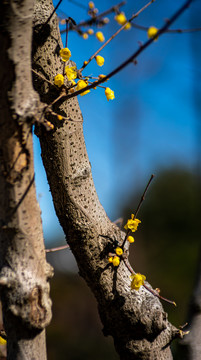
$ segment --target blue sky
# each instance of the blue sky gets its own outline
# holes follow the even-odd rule
[[[161,169],[175,165],[182,165],[191,169],[195,168],[197,149],[196,138],[198,115],[195,109],[193,94],[193,89],[195,85],[199,87],[201,72],[194,61],[192,50],[192,41],[195,46],[200,47],[201,32],[189,34],[165,34],[140,55],[137,66],[130,65],[106,83],[115,93],[115,100],[107,102],[102,88],[92,91],[88,95],[78,98],[83,113],[85,138],[95,184],[100,200],[109,216],[113,219],[121,215],[121,206],[140,185],[144,187],[152,172],[157,174]],[[132,54],[138,47],[138,41],[145,42],[147,38],[146,32],[133,29],[129,31],[124,31],[100,53],[106,59],[103,68],[98,67],[93,60],[83,74],[90,75],[107,74]],[[35,163],[37,194],[41,208],[45,239],[50,242],[54,240],[57,235],[62,233],[54,212],[50,192],[40,158],[39,140],[35,139]],[[156,1],[136,19],[136,23],[146,26],[154,25],[158,28],[164,24],[164,19],[170,17],[184,1],[170,2],[164,0]],[[72,60],[76,62],[78,68],[101,46],[94,36],[85,41],[75,33],[69,33],[68,46],[72,53]],[[195,1],[192,5],[171,28],[187,28],[192,27],[192,15],[200,13],[201,5],[199,1]],[[63,0],[60,9],[77,22],[88,18],[86,11],[67,0]],[[134,2],[130,0],[123,9],[128,18],[144,5],[145,1],[139,0]],[[111,22],[103,30],[106,39],[119,28],[113,19],[114,15],[110,16]],[[112,0],[105,2],[98,0],[95,4],[100,13],[116,3]],[[194,26],[201,26],[201,21],[195,20]],[[88,5],[87,0],[81,3]]]

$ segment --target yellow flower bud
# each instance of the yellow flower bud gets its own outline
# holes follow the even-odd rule
[[[52,131],[54,129],[54,125],[49,121],[47,121],[47,124]]]
[[[98,54],[95,58],[96,61],[98,66],[103,66],[104,65],[104,61],[105,61],[103,57],[99,55]]]
[[[95,7],[93,0],[92,2],[91,0],[88,4],[89,8],[92,9]]]
[[[76,66],[71,66],[73,67],[66,66],[65,68],[65,72],[69,81],[72,80],[76,79],[77,75],[77,73],[75,69],[76,69]]]
[[[113,257],[112,256],[108,258],[108,262],[111,263],[113,262]]]
[[[118,14],[115,16],[115,19],[119,25],[124,25],[125,24],[127,20],[125,15],[124,12],[122,12]]]
[[[132,236],[128,236],[127,239],[128,242],[129,240],[129,243],[133,243],[134,241],[134,237]]]
[[[144,280],[145,282],[146,278],[145,276],[140,274],[141,273],[136,273],[138,274],[133,274],[129,277],[132,279],[131,285],[131,289],[137,290],[138,291],[143,284],[144,286]]]
[[[83,33],[82,35],[83,39],[86,39],[84,40],[88,39],[88,34],[87,33]]]
[[[121,256],[123,253],[123,249],[119,247],[117,247],[115,251],[118,256]]]
[[[118,256],[114,256],[113,259],[112,263],[113,261],[113,266],[119,266],[120,262],[120,258]]]
[[[7,341],[1,336],[0,337],[0,345],[6,345]]]
[[[105,40],[105,38],[102,32],[101,31],[97,31],[99,32],[96,32],[96,37],[100,42],[104,42]]]
[[[61,121],[63,118],[62,116],[58,114],[57,117],[57,119]]]
[[[116,97],[114,95],[114,91],[112,91],[108,86],[105,90],[105,94],[108,101],[111,100],[112,100]]]
[[[150,27],[149,28],[147,32],[148,39],[151,39],[152,38],[157,34],[158,30],[156,27],[152,26]],[[157,37],[153,40],[156,41],[158,40],[158,37]]]
[[[88,33],[89,35],[93,35],[94,34],[94,30],[90,28],[89,30],[88,28]]]
[[[97,77],[100,79],[102,79],[107,76],[103,74],[101,74]],[[106,82],[108,80],[107,78]]]
[[[124,30],[129,30],[131,27],[131,23],[129,21],[124,28]]]
[[[61,74],[57,74],[54,78],[54,84],[59,87],[61,87],[64,83],[64,76]]]
[[[62,59],[62,61],[66,62],[67,61],[70,59],[71,55],[71,51],[67,48],[61,48],[59,53]]]
[[[79,80],[77,84],[76,90],[78,91],[86,87],[87,87],[88,83],[83,80]],[[86,91],[80,94],[81,96],[85,95],[90,92],[90,90],[86,90]]]

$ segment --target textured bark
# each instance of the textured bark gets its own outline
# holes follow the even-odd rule
[[[201,339],[201,257],[199,260],[199,265],[198,269],[196,282],[195,286],[190,303],[189,310],[189,315],[187,320],[188,322],[188,327],[184,330],[190,331],[180,343],[180,348],[182,355],[182,359],[187,360],[200,360],[201,356],[201,347],[200,343]]]
[[[52,274],[52,268],[46,263],[40,212],[35,193],[33,160],[32,137],[32,121],[38,106],[39,98],[32,86],[31,63],[32,24],[33,0],[24,0],[20,1],[0,2],[1,29],[0,40],[1,46],[0,69],[1,91],[0,122],[0,287],[5,329],[8,337],[8,352],[7,359],[11,360],[20,359],[33,359],[37,360],[46,359],[45,333],[44,327],[51,321],[51,302],[49,298],[49,286],[48,279]]]
[[[113,336],[116,349],[122,359],[153,359],[168,360],[172,359],[170,344],[173,339],[179,336],[179,331],[169,323],[167,316],[159,300],[142,287],[138,292],[130,290],[130,272],[122,261],[116,270],[108,262],[108,253],[113,251],[117,245],[122,243],[124,235],[108,218],[98,199],[94,186],[91,171],[91,165],[88,159],[83,134],[82,115],[76,98],[54,104],[53,111],[70,119],[61,121],[51,114],[46,115],[46,119],[54,124],[54,130],[47,132],[42,126],[36,130],[40,140],[42,151],[42,157],[54,203],[57,215],[66,235],[67,240],[77,261],[80,275],[84,278],[96,297],[100,315],[104,327],[103,334]],[[63,72],[63,63],[59,56],[59,50],[62,46],[56,16],[52,18],[46,26],[39,31],[41,23],[45,23],[53,9],[50,0],[36,1],[34,20],[35,27],[34,44],[33,69],[53,83],[55,74]],[[60,91],[37,75],[33,77],[35,88],[39,94],[42,102],[48,104],[58,96]]]

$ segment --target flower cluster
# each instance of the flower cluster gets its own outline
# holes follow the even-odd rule
[[[70,93],[73,93],[75,90],[75,85],[76,87],[76,91],[83,89],[88,86],[88,82],[86,77],[84,81],[84,79],[80,79],[77,83],[74,81],[78,76],[77,69],[76,71],[76,66],[70,66],[68,65],[64,67],[64,74],[57,74],[54,78],[54,84],[60,88],[64,85],[64,75],[66,75],[67,79],[71,82],[71,86],[69,90]],[[62,48],[59,53],[63,62],[67,62],[70,59],[71,55],[71,51],[66,47],[67,48]],[[105,94],[108,101],[113,99],[115,98],[114,93],[115,92],[108,87],[106,87],[105,90]],[[98,55],[94,57],[98,66],[103,66],[105,61],[104,57]],[[87,94],[91,91],[88,88],[87,90],[81,93],[80,95],[82,96]],[[100,75],[99,75],[98,79],[102,79],[106,76],[102,74]],[[86,66],[87,65],[89,61],[84,61],[84,66]]]
[[[121,257],[123,254],[123,249],[121,247],[117,247],[115,250],[115,254],[114,254],[108,258],[109,263],[112,263],[115,267],[119,266],[121,258]]]

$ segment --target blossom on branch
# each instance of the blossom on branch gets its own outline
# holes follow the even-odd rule
[[[103,57],[99,55],[98,54],[95,58],[96,62],[98,66],[103,66],[104,65],[104,61],[105,61]]]
[[[88,83],[83,80],[79,80],[77,84],[76,90],[78,91],[86,87],[87,87]],[[86,90],[86,91],[80,94],[81,96],[85,95],[90,92],[90,90]]]
[[[105,40],[105,38],[102,32],[101,31],[97,31],[99,32],[96,32],[96,37],[100,42],[104,42]]]
[[[114,255],[113,259],[112,263],[113,261],[113,266],[119,266],[120,262],[120,260],[119,256],[115,256]]]
[[[140,223],[142,222],[138,219],[134,218],[134,214],[131,214],[131,219],[129,219],[127,220],[127,224],[123,227],[127,230],[132,230],[130,231],[134,232],[136,231],[139,224]]]
[[[65,72],[69,81],[72,80],[76,79],[77,75],[77,73],[75,69],[76,69],[76,66],[71,66],[73,67],[66,66],[65,68]]]
[[[89,8],[92,9],[95,7],[94,2],[90,1],[88,4]]]
[[[64,76],[61,74],[57,74],[54,78],[54,84],[59,87],[61,87],[64,83]]]
[[[158,30],[156,27],[152,26],[150,27],[149,28],[147,32],[148,39],[151,39],[152,38],[157,34]],[[158,37],[157,37],[153,40],[156,41],[158,40]]]
[[[118,246],[115,250],[116,254],[119,256],[121,256],[123,253],[123,249],[119,247]]]
[[[122,12],[120,13],[115,16],[115,19],[119,25],[124,25],[127,21],[127,19],[124,13],[125,12]],[[131,24],[129,23],[125,26],[124,30],[125,29],[127,30],[131,28]]]
[[[108,86],[105,90],[105,94],[108,101],[111,100],[113,100],[115,98],[114,93],[113,89],[112,91]]]
[[[131,289],[133,290],[137,290],[138,291],[143,284],[144,286],[144,282],[146,279],[147,278],[143,275],[139,273],[135,274],[133,274],[129,277],[132,279],[131,285]]]
[[[67,61],[70,59],[71,55],[71,51],[67,48],[61,48],[59,53],[62,59],[62,61],[66,62]]]
[[[129,243],[133,243],[134,241],[134,237],[133,236],[129,236],[128,235],[127,240]]]

